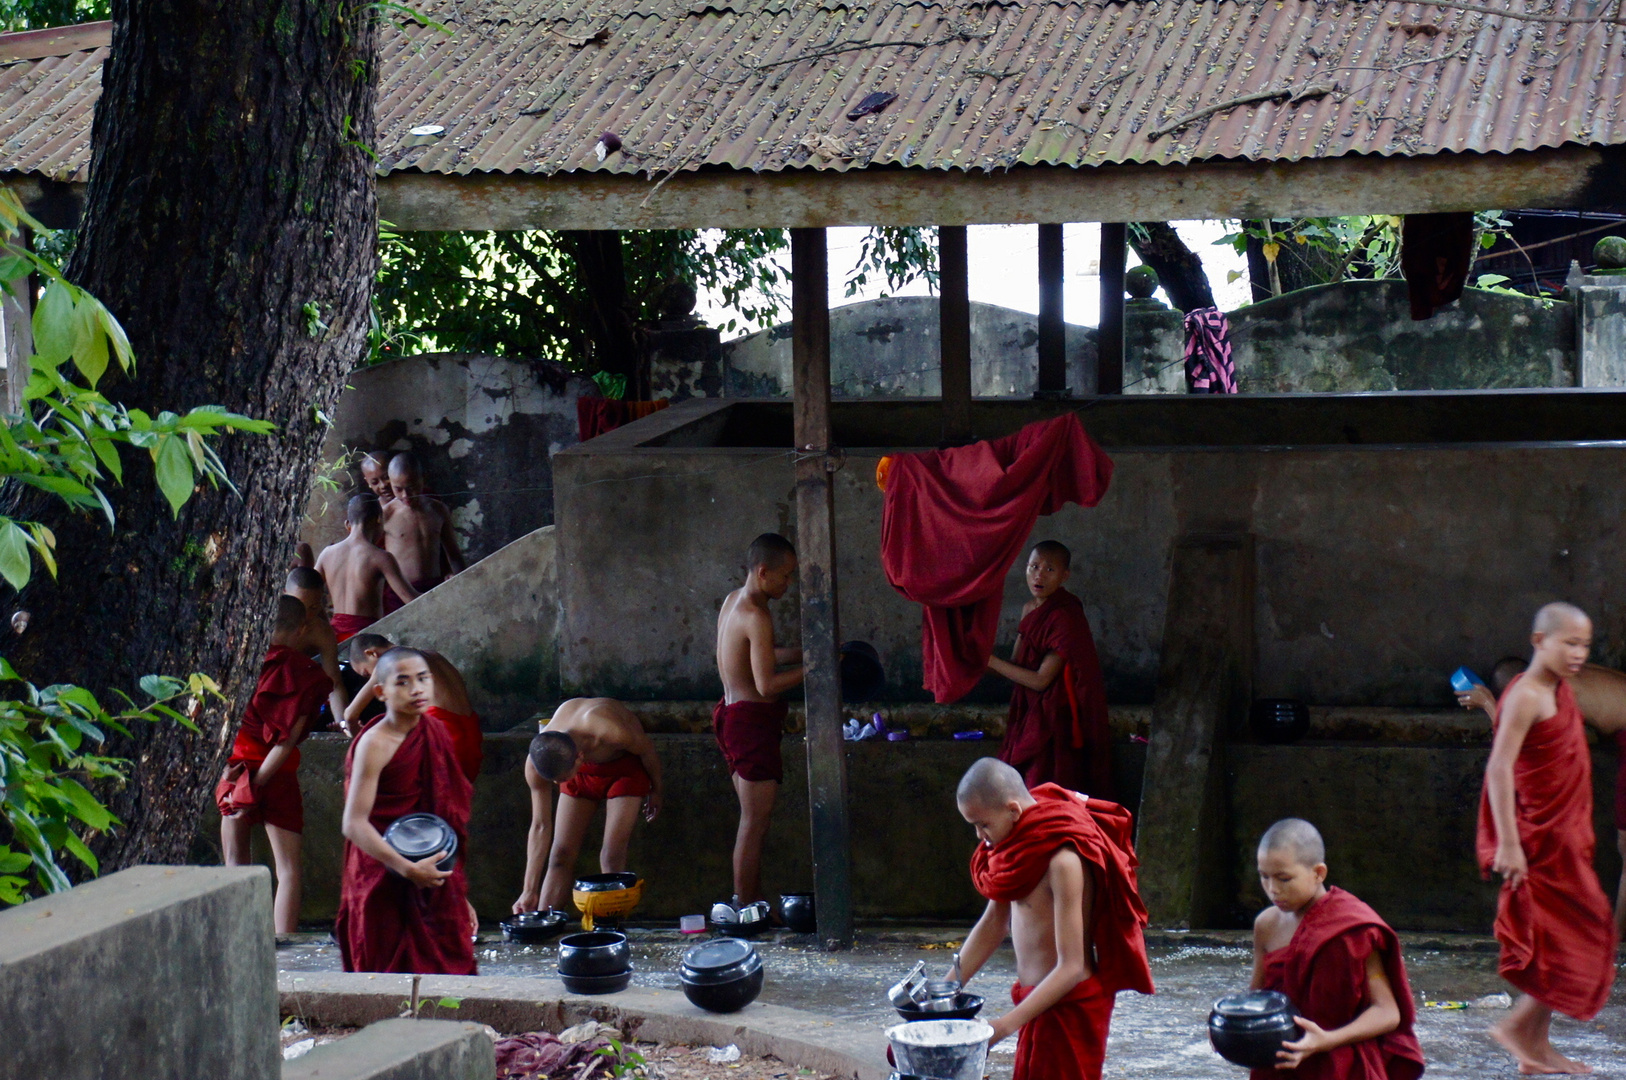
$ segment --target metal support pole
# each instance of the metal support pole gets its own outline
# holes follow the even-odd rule
[[[3,399],[3,411],[14,414],[22,412],[22,394],[30,374],[30,359],[32,355],[32,278],[26,273],[21,277],[8,283],[10,291],[0,290],[0,351],[5,367],[0,395]],[[29,230],[23,227],[20,238],[21,245],[27,247],[32,242]],[[0,254],[7,254],[4,248],[0,248]]]
[[[1100,281],[1100,321],[1097,360],[1097,394],[1123,394],[1125,284],[1127,229],[1125,223],[1102,223],[1101,228]]]
[[[1063,226],[1059,224],[1039,224],[1038,230],[1039,313],[1038,318],[1038,384],[1036,398],[1064,398],[1068,396],[1065,347]]]
[[[819,937],[827,948],[848,948],[852,942],[851,861],[845,750],[841,732],[834,507],[834,471],[840,465],[830,441],[830,344],[826,234],[822,228],[792,229],[792,307],[795,467],[797,507],[797,540],[807,724],[806,743],[815,899]]]
[[[967,231],[965,226],[942,226],[938,228],[940,304],[939,308],[941,391],[943,414],[943,444],[961,445],[972,440],[971,408],[972,394],[970,364],[970,324]]]

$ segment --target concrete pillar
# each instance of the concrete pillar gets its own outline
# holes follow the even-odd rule
[[[30,278],[26,275],[8,283],[0,296],[0,364],[4,365],[3,384],[0,388],[3,398],[0,411],[15,413],[20,412],[22,396],[30,371],[29,360],[32,353],[32,311]],[[25,231],[24,244],[28,240]]]
[[[1578,384],[1583,387],[1626,387],[1626,276],[1582,274],[1573,266],[1566,283],[1576,304]]]
[[[495,1076],[494,1045],[480,1023],[400,1018],[376,1022],[341,1040],[318,1046],[282,1067],[281,1080],[492,1080]]]
[[[1097,381],[1096,394],[1122,394],[1124,384],[1124,320],[1127,229],[1125,223],[1101,223],[1100,284],[1100,321],[1098,343]]]
[[[1229,852],[1220,746],[1240,722],[1251,695],[1254,643],[1254,543],[1251,534],[1183,537],[1174,545],[1166,616],[1136,840],[1141,861],[1139,887],[1153,926],[1203,927],[1222,897]]]
[[[941,387],[943,414],[942,442],[946,445],[961,445],[972,440],[971,409],[972,398],[967,231],[965,226],[941,226],[939,230],[939,324]]]
[[[1038,383],[1036,396],[1042,398],[1064,398],[1070,395],[1066,380],[1064,304],[1064,261],[1063,228],[1062,224],[1040,224],[1038,228],[1038,268],[1039,290],[1038,339]]]

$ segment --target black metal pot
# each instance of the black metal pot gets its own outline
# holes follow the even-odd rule
[[[631,872],[616,872],[584,876],[575,880],[573,887],[574,891],[589,892],[601,892],[618,891],[634,887],[639,881],[638,873]]]
[[[680,979],[685,995],[692,1004],[707,1011],[718,1013],[738,1012],[755,1000],[763,988],[764,970],[761,958],[751,943],[735,938],[718,938],[696,945],[687,951],[679,968]]]
[[[1302,1031],[1294,1020],[1297,1010],[1288,997],[1280,992],[1259,990],[1230,994],[1219,999],[1213,1007],[1208,1022],[1210,1040],[1217,1053],[1231,1063],[1250,1068],[1265,1069],[1275,1067],[1284,1041],[1297,1041]]]
[[[786,927],[796,933],[816,933],[817,927],[814,895],[810,893],[792,893],[782,895],[780,899],[780,915]]]
[[[627,989],[633,973],[629,970],[619,974],[596,976],[586,976],[560,975],[561,981],[570,993],[582,995],[595,995],[615,993]]]
[[[895,1007],[896,1011],[901,1018],[908,1022],[955,1019],[975,1019],[985,1004],[985,999],[978,995],[962,992],[956,995],[953,1009],[946,1011],[928,1011],[917,1006]]]
[[[1250,727],[1254,736],[1258,741],[1268,743],[1290,743],[1302,738],[1309,732],[1310,720],[1307,704],[1295,699],[1258,699],[1253,702],[1249,715]]]
[[[449,872],[455,866],[458,843],[457,835],[445,820],[432,813],[411,813],[397,819],[387,827],[383,835],[384,842],[408,860],[416,862],[439,851],[445,851],[446,855],[435,864],[438,871]]]
[[[527,944],[543,943],[562,932],[576,921],[561,911],[534,911],[515,915],[500,924],[505,941]]]
[[[631,971],[630,946],[626,934],[612,931],[596,931],[569,935],[559,941],[558,971],[561,976],[586,977],[621,975]]]
[[[885,673],[877,651],[870,643],[861,641],[848,641],[840,647],[839,669],[842,700],[847,703],[860,703],[873,700],[875,696],[885,685]]]

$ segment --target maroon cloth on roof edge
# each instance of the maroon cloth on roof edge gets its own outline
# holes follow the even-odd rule
[[[994,646],[1006,574],[1023,551],[1039,515],[1053,513],[1067,502],[1094,507],[1109,488],[1113,467],[1111,459],[1085,432],[1076,414],[1027,425],[1010,437],[926,453],[895,455],[886,481],[881,542],[882,564],[890,584],[905,597],[923,605],[923,682],[938,703],[954,702],[970,691],[982,677]]]
[[[1402,227],[1401,269],[1408,286],[1412,320],[1430,319],[1435,311],[1461,297],[1471,265],[1473,252],[1474,215],[1470,212],[1405,215]]]

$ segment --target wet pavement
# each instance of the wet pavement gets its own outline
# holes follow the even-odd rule
[[[1208,1044],[1204,1022],[1213,999],[1247,984],[1251,959],[1245,933],[1177,934],[1160,933],[1149,939],[1156,996],[1121,993],[1114,1016],[1105,1076],[1109,1078],[1204,1078],[1239,1080],[1245,1073],[1215,1056]],[[921,959],[940,972],[948,967],[957,935],[940,930],[862,931],[854,949],[838,954],[818,950],[811,937],[775,932],[756,939],[769,971],[761,1001],[819,1013],[852,1024],[888,1026],[899,1021],[885,1000],[886,989]],[[1496,952],[1487,939],[1449,935],[1418,936],[1406,943],[1408,971],[1418,1002],[1467,1002],[1510,989],[1496,975]],[[1432,1076],[1490,1077],[1518,1075],[1510,1059],[1487,1039],[1483,1029],[1503,1015],[1500,1009],[1419,1007],[1418,1031]],[[1619,978],[1609,1004],[1591,1023],[1555,1018],[1552,1039],[1562,1053],[1593,1065],[1599,1075],[1626,1080],[1626,989]],[[635,985],[678,990],[676,968],[684,950],[696,941],[668,929],[629,928],[634,951]],[[506,944],[498,932],[483,932],[476,952],[482,975],[554,975],[556,947]],[[277,953],[279,969],[289,971],[339,970],[339,952],[324,933],[299,935]],[[1005,1011],[1015,966],[1009,948],[998,953],[967,989],[988,996],[990,1015]],[[998,1080],[1009,1076],[1015,1040],[1008,1040],[990,1055],[990,1073]]]

